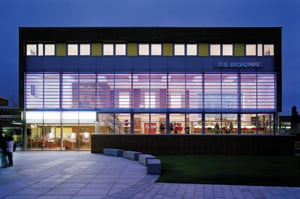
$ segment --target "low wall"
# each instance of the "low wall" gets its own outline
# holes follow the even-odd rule
[[[104,134],[94,134],[92,137],[92,146],[91,153],[102,153],[103,148],[119,148],[125,150],[130,150],[139,151],[143,153],[148,153],[156,155],[183,154],[217,154],[240,155],[294,155],[294,136],[266,135],[126,135]]]

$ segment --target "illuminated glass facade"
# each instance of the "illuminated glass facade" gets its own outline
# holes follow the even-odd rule
[[[277,130],[277,114],[281,108],[281,45],[281,28],[230,28],[219,28],[213,29],[199,28],[60,28],[20,28],[20,93],[26,130],[24,137],[24,143],[29,150],[67,150],[90,149],[91,134],[98,133],[121,134],[266,134],[274,134]],[[230,34],[236,33],[235,38]]]

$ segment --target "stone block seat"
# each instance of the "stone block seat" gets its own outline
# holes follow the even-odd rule
[[[147,166],[147,174],[152,175],[159,175],[161,171],[161,161],[158,159],[148,159]]]
[[[132,151],[124,151],[123,153],[123,157],[131,160],[138,161],[139,160],[139,156],[141,153],[142,152]]]
[[[103,154],[106,155],[114,156],[119,157],[123,157],[123,150],[119,149],[109,148],[103,148]]]
[[[144,165],[147,166],[149,158],[150,159],[156,159],[156,157],[152,155],[148,154],[140,154],[139,157],[139,162]]]

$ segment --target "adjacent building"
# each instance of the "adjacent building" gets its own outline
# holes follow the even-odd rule
[[[24,147],[29,150],[41,150],[90,149],[91,134],[213,134],[237,134],[241,135],[276,134],[278,129],[278,114],[281,110],[281,28],[206,28],[184,27],[180,28],[164,27],[155,28],[151,27],[117,28],[20,28],[19,59],[20,83],[19,88],[20,106],[25,124],[25,132],[23,136]]]

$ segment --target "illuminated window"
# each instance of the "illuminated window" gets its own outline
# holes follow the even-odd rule
[[[156,56],[162,55],[162,45],[160,44],[151,44],[151,55],[158,55]]]
[[[38,56],[43,56],[44,55],[44,51],[43,44],[38,44]]]
[[[221,54],[220,55],[221,51],[220,44],[211,44],[210,47],[210,55],[213,56],[220,56]]]
[[[223,44],[222,47],[222,55],[225,56],[233,56],[233,45],[231,44]]]
[[[54,56],[55,54],[55,45],[53,44],[45,44],[44,48],[45,46],[45,56]]]
[[[262,56],[262,51],[263,53],[262,47],[263,45],[262,44],[258,44],[257,47],[257,54],[258,56]]]
[[[153,92],[146,92],[145,95],[145,108],[155,108],[155,93]]]
[[[78,45],[76,44],[68,44],[68,55],[71,56],[77,56],[78,54]]]
[[[37,54],[37,48],[36,44],[27,44],[26,47],[26,55],[29,56],[36,56]]]
[[[197,44],[188,44],[186,45],[187,51],[188,52],[186,52],[188,56],[196,56],[197,54]]]
[[[247,44],[246,47],[246,56],[256,56],[256,45],[254,44]]]
[[[149,44],[139,44],[139,55],[149,55]]]
[[[90,44],[80,44],[80,55],[82,56],[86,56],[90,55]]]
[[[264,45],[264,56],[274,56],[274,45],[272,44],[267,44],[269,45]]]
[[[107,56],[114,55],[114,45],[112,44],[103,44],[103,55]]]
[[[129,94],[131,93],[127,92],[120,92],[119,95],[119,108],[130,108],[130,99]]]
[[[174,44],[174,55],[177,56],[181,56],[185,55],[185,45],[183,44]]]
[[[124,44],[116,44],[115,46],[116,50],[115,54],[118,55],[126,55],[126,45]]]

